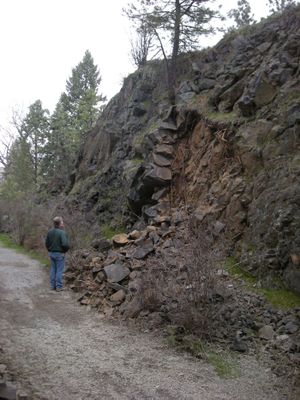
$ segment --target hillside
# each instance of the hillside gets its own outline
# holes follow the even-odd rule
[[[164,65],[160,62],[151,62],[125,79],[121,91],[108,104],[96,126],[90,133],[78,159],[68,197],[68,203],[84,212],[92,224],[108,225],[117,232],[125,227],[128,231],[166,223],[171,226],[177,226],[171,216],[179,210],[184,210],[216,239],[221,235],[227,246],[227,255],[233,256],[243,268],[258,278],[261,285],[275,287],[284,284],[300,294],[299,256],[300,252],[299,190],[300,70],[299,66],[300,12],[299,6],[295,12],[272,18],[242,31],[229,34],[214,48],[181,56],[176,101],[176,105],[169,109],[164,81]]]

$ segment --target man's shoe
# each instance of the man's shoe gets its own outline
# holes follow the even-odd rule
[[[62,288],[58,288],[55,290],[59,292],[65,290]]]
[[[52,287],[49,289],[53,291],[54,290],[55,292],[56,288]]]

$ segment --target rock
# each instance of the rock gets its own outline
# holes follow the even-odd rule
[[[153,160],[156,165],[163,167],[167,167],[171,165],[171,160],[168,158],[167,158],[160,154],[153,153]]]
[[[95,274],[97,274],[99,272],[103,269],[104,265],[101,264],[100,266],[100,264],[96,266],[92,269],[92,273]]]
[[[196,78],[194,82],[197,87],[197,91],[200,92],[204,90],[212,89],[215,86],[216,82],[215,80],[211,79],[205,79],[207,78],[202,79],[198,79]]]
[[[226,225],[223,223],[219,221],[216,221],[214,225],[213,226],[213,233],[217,236],[219,236],[225,229]]]
[[[127,288],[124,286],[120,284],[116,283],[107,282],[106,284],[108,287],[113,289],[117,291],[122,290],[126,293],[127,292]],[[131,275],[130,273],[129,277]]]
[[[119,304],[123,302],[125,299],[126,295],[124,291],[122,290],[118,290],[118,291],[110,296],[110,300],[115,303]]]
[[[121,246],[125,245],[129,243],[129,240],[127,235],[122,233],[123,234],[118,234],[112,237],[112,239],[113,243],[114,243]]]
[[[176,125],[172,122],[161,122],[159,128],[160,129],[167,130],[176,131],[177,129]]]
[[[138,117],[140,117],[144,115],[147,111],[143,106],[139,105],[135,105],[132,110],[133,116]]]
[[[223,112],[227,112],[231,111],[236,101],[242,96],[244,88],[244,83],[243,81],[239,81],[231,87],[224,92],[220,97],[220,101],[221,101],[218,106],[219,111]]]
[[[157,216],[158,212],[155,206],[154,206],[147,208],[143,208],[143,214],[148,218],[153,218]]]
[[[140,238],[143,234],[141,231],[135,230],[133,231],[128,234],[128,238],[132,240],[136,240]]]
[[[291,338],[287,334],[283,334],[276,337],[275,344],[276,347],[288,352],[292,349],[293,345]]]
[[[125,278],[130,274],[130,270],[127,267],[120,263],[113,263],[115,264],[111,264],[104,267],[104,271],[106,275],[108,281],[113,283],[117,283],[121,281]]]
[[[110,249],[112,245],[110,241],[105,239],[94,239],[91,244],[92,247],[97,250],[102,251],[108,250]]]
[[[260,328],[258,332],[258,336],[262,339],[268,340],[272,340],[274,338],[275,334],[275,333],[272,326],[270,325],[266,325],[261,328]]]
[[[101,283],[105,280],[105,275],[103,271],[100,271],[97,275],[95,279],[96,282]]]
[[[299,326],[296,322],[292,321],[289,321],[285,326],[285,332],[288,334],[292,334],[297,332],[299,328]]]
[[[100,257],[93,257],[91,261],[92,264],[96,266],[97,265],[102,262],[102,258]]]
[[[262,74],[257,77],[255,84],[254,92],[254,96],[253,100],[257,107],[261,107],[268,104],[273,100],[277,93],[277,88],[272,85],[269,82],[264,74]]]
[[[174,150],[172,145],[162,144],[157,144],[154,151],[157,154],[163,155],[163,156],[171,158],[173,155]]]
[[[164,188],[156,192],[152,195],[151,199],[157,202],[164,196],[167,194],[168,190],[168,188]]]
[[[235,338],[232,343],[230,347],[231,350],[239,352],[244,353],[248,352],[249,349],[247,343],[240,338]]]
[[[139,243],[139,245],[136,249],[135,248],[131,254],[131,257],[134,258],[138,259],[142,259],[144,258],[154,250],[153,241],[149,239],[145,240],[143,240],[143,242]]]
[[[256,106],[253,100],[249,96],[245,95],[237,102],[237,106],[238,106],[241,112],[244,117],[249,117],[255,114],[256,108]]]
[[[164,186],[168,185],[171,181],[172,177],[172,173],[170,169],[165,167],[162,167],[154,166],[150,172],[146,173],[144,177],[144,182],[151,185],[156,186]]]

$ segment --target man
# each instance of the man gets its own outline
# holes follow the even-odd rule
[[[51,262],[50,275],[50,280],[51,290],[62,291],[63,289],[62,276],[63,276],[65,260],[65,254],[69,248],[69,243],[68,238],[64,230],[64,225],[62,217],[55,217],[53,220],[54,227],[48,231],[45,243],[47,250],[48,250]]]

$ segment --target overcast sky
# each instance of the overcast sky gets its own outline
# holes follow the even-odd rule
[[[98,66],[102,77],[101,92],[110,98],[119,91],[123,78],[134,70],[129,58],[130,48],[130,33],[129,22],[122,14],[122,8],[129,2],[125,0],[0,0],[0,26],[1,44],[0,85],[1,89],[0,102],[0,126],[7,126],[12,114],[12,109],[22,109],[26,112],[27,107],[39,98],[42,102],[44,107],[52,111],[65,87],[66,79],[70,77],[72,69],[82,60],[85,50],[90,49],[95,62]],[[267,13],[266,0],[249,0],[258,20]],[[230,9],[236,5],[236,0],[227,0],[225,9]],[[213,41],[208,41],[204,44],[212,45]]]

